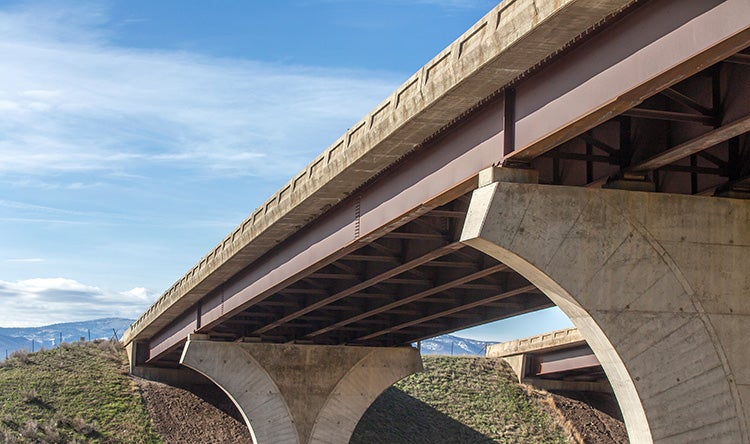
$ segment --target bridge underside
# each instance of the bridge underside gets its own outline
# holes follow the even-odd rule
[[[553,306],[551,301],[519,274],[498,261],[458,241],[465,218],[470,196],[462,195],[448,203],[433,209],[357,249],[340,257],[213,327],[200,331],[215,340],[232,341],[252,338],[260,342],[310,344],[343,344],[373,346],[395,346],[407,344],[444,333]],[[159,357],[159,363],[178,362],[182,349],[178,346]]]

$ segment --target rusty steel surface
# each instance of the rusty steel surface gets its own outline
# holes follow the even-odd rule
[[[464,194],[476,188],[478,172],[497,163],[530,165],[539,171],[541,183],[582,186],[606,186],[611,180],[634,181],[656,191],[691,193],[747,193],[749,176],[750,66],[744,63],[750,43],[750,2],[734,0],[662,0],[648,2],[523,79],[406,157],[389,167],[385,173],[270,250],[261,260],[225,278],[219,286],[209,290],[146,340],[151,362],[168,359],[194,330],[231,341],[247,337],[269,342],[310,342],[330,344],[397,345],[551,306],[550,300],[506,266],[457,243],[466,205]]]
[[[650,158],[630,167],[629,170],[634,171],[648,171],[655,170],[702,151],[720,144],[750,131],[750,115],[747,115],[703,134],[679,145],[668,149]]]
[[[335,208],[318,221],[275,249],[257,266],[237,275],[206,296],[201,304],[201,327],[206,329],[255,303],[297,278],[301,273],[310,272],[322,263],[327,263],[352,251],[372,239],[384,235],[409,220],[476,187],[476,173],[499,159],[495,145],[500,132],[491,107],[479,118],[464,126],[463,135],[446,138],[419,158],[403,163],[402,168],[390,174],[388,181],[377,183],[362,192],[356,197]],[[184,331],[196,327],[196,307],[189,309],[191,316],[182,316],[174,323],[153,337],[152,353],[156,355],[170,349],[185,340]]]
[[[744,49],[750,40],[750,2],[743,0],[688,0],[684,1],[654,1],[648,3],[575,51],[558,60],[547,69],[519,84],[516,88],[516,101],[515,150],[506,156],[506,161],[530,161],[576,136],[638,105],[646,98]]]
[[[576,348],[552,351],[533,355],[531,359],[530,374],[534,376],[545,376],[553,374],[600,367],[601,365],[591,349],[587,346]]]

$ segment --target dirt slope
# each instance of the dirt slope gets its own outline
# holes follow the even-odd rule
[[[190,391],[156,382],[137,379],[148,412],[152,419],[155,429],[164,443],[235,443],[239,444],[252,443],[251,435],[240,415],[227,396],[221,391],[209,387],[197,386]]]
[[[364,415],[353,435],[351,444],[385,443],[392,444],[477,443],[575,443],[598,444],[627,442],[621,421],[581,401],[533,390],[516,384],[509,368],[501,360],[482,358],[424,356],[425,372],[407,378],[382,394]],[[239,414],[226,396],[218,390],[200,390],[195,393],[153,382],[139,381],[145,403],[154,423],[154,427],[165,443],[250,443],[251,438]]]

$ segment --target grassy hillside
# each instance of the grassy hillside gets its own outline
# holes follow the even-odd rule
[[[127,443],[155,443],[160,441],[153,431],[136,386],[126,374],[125,355],[121,348],[107,341],[95,343],[78,343],[64,344],[61,348],[30,354],[18,351],[9,359],[0,364],[0,441],[10,443],[122,442]]]
[[[150,394],[149,405],[154,417],[150,419],[135,381],[127,376],[125,355],[121,348],[106,342],[65,344],[62,348],[30,354],[20,352],[0,365],[0,442],[45,443],[89,442],[110,443],[157,443],[161,440],[154,430],[169,430],[164,441],[183,442],[238,442],[233,436],[247,432],[238,415],[231,417],[205,402],[212,397],[196,395],[176,388],[157,384],[142,394]],[[516,384],[508,366],[495,359],[465,357],[424,356],[425,372],[408,377],[382,394],[360,421],[351,442],[355,444],[388,443],[392,444],[463,443],[481,444],[492,443],[567,443],[565,433],[545,412],[533,395]],[[222,408],[232,408],[227,399]],[[216,390],[215,396],[223,396],[223,392]],[[227,431],[218,431],[215,427],[225,427]],[[199,437],[196,430],[206,432]]]
[[[425,371],[404,379],[381,395],[362,418],[351,440],[352,444],[379,443],[405,444],[434,443],[568,443],[566,435],[558,424],[554,422],[536,401],[534,397],[517,384],[509,366],[498,359],[473,357],[423,356]]]

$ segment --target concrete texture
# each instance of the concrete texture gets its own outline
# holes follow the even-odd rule
[[[526,377],[521,383],[527,384],[539,389],[557,392],[591,392],[612,394],[613,391],[610,385],[606,382],[571,381]]]
[[[125,332],[123,340],[126,344],[136,339],[147,339],[168,325],[203,296],[321,214],[452,121],[475,107],[499,89],[558,52],[609,17],[631,4],[634,0],[561,0],[540,2],[535,0],[505,0],[416,73],[365,117],[351,128],[255,211],[171,287]]]
[[[531,352],[556,349],[565,346],[585,344],[585,340],[576,328],[570,328],[547,333],[531,337],[518,339],[501,343],[489,345],[486,352],[486,357],[499,357],[509,364],[518,378],[518,383],[530,383],[526,375],[527,366],[528,364],[527,353]],[[540,388],[548,389],[548,386],[541,387],[539,384],[533,384]]]
[[[491,357],[499,357],[509,364],[518,378],[519,383],[528,384],[540,389],[560,391],[579,391],[612,393],[612,389],[608,382],[599,382],[577,381],[545,379],[527,376],[527,368],[529,364],[529,353],[551,351],[586,345],[585,340],[576,327],[541,334],[536,336],[518,339],[488,346],[486,356]]]
[[[253,435],[256,444],[309,443],[346,443],[364,412],[383,390],[404,377],[422,370],[421,358],[417,350],[410,347],[392,348],[216,342],[191,337],[184,349],[181,363],[203,374],[224,390],[238,407]]]
[[[747,338],[750,333],[750,261],[750,201],[682,195],[497,182],[474,191],[462,241],[504,262],[536,285],[572,319],[599,359],[615,391],[632,443],[748,442],[746,405],[750,404],[750,356],[747,352]]]
[[[547,350],[551,350],[566,346],[578,345],[585,344],[585,340],[577,328],[568,328],[538,335],[531,337],[523,338],[496,344],[488,345],[486,356],[491,357],[506,357],[536,351]]]

